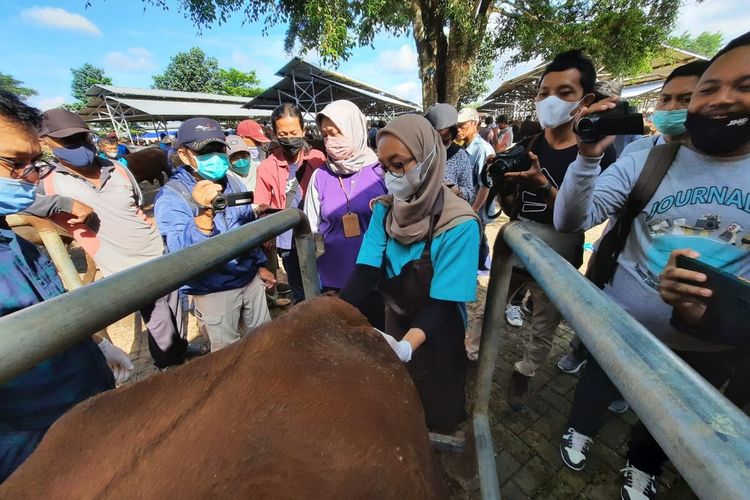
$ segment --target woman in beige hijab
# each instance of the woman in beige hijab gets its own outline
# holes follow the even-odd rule
[[[340,290],[354,270],[356,258],[372,214],[369,201],[386,193],[381,169],[376,154],[366,146],[366,119],[355,104],[340,99],[327,105],[317,116],[317,122],[324,139],[327,161],[325,166],[314,171],[306,194],[304,208],[313,232],[321,235],[325,251],[318,259],[318,270],[323,290]]]
[[[386,306],[385,338],[408,369],[419,392],[429,430],[452,434],[466,417],[464,388],[466,359],[464,344],[466,314],[464,302],[476,300],[476,267],[480,236],[478,219],[468,203],[455,195],[443,184],[446,156],[440,137],[427,120],[417,114],[398,117],[378,132],[377,138],[378,156],[385,172],[385,181],[389,195],[376,199],[372,219],[357,259],[357,268],[341,294],[341,298],[360,308],[365,294],[376,283],[384,298]]]

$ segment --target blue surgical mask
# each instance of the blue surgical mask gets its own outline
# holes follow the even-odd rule
[[[685,124],[687,116],[687,109],[680,109],[678,110],[658,110],[654,111],[652,118],[653,123],[657,130],[662,134],[673,136],[680,135],[687,131]]]
[[[20,212],[32,205],[36,197],[36,185],[32,183],[18,179],[0,177],[0,216],[3,216]]]
[[[239,174],[243,176],[247,176],[250,169],[251,163],[249,158],[241,158],[232,162],[232,169]]]
[[[224,178],[230,166],[230,162],[226,153],[220,153],[216,152],[196,156],[197,172],[198,170],[199,175],[205,179],[215,181]]]
[[[57,159],[77,168],[84,168],[94,166],[95,151],[93,146],[89,144],[82,144],[76,147],[70,148],[59,147],[51,149]]]

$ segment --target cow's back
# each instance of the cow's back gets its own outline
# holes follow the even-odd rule
[[[254,334],[226,349],[173,370],[95,397],[73,409],[52,427],[34,454],[0,489],[0,498],[203,498],[337,498],[410,499],[444,497],[444,484],[434,465],[418,395],[405,370],[387,346],[355,309],[335,298],[319,298],[299,304],[285,316],[256,330]]]
[[[141,150],[129,154],[124,157],[128,163],[128,167],[138,182],[147,181],[151,182],[158,181],[163,185],[163,174],[169,177],[169,171],[166,151],[156,147],[148,147]]]

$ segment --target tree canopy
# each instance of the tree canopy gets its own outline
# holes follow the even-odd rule
[[[472,94],[477,86],[476,79],[469,79],[487,40],[495,57],[504,52],[510,53],[509,65],[539,57],[549,57],[558,51],[583,47],[595,60],[617,76],[635,73],[644,68],[671,32],[682,0],[301,0],[178,0],[179,8],[198,29],[225,22],[232,14],[240,12],[251,22],[262,21],[267,26],[288,22],[285,44],[288,52],[296,47],[303,53],[314,49],[328,63],[348,58],[356,46],[372,45],[376,33],[383,32],[398,35],[410,33],[416,42],[425,107],[438,101],[456,104],[460,96]],[[142,0],[168,9],[167,0]]]
[[[723,35],[719,32],[707,32],[705,31],[694,37],[687,32],[683,32],[681,35],[673,36],[668,39],[667,44],[673,47],[683,49],[705,57],[711,57],[719,51],[723,44]]]
[[[218,93],[228,95],[248,97],[254,97],[262,93],[264,89],[260,86],[260,82],[255,71],[243,72],[235,68],[230,68],[229,70],[219,69],[219,78],[221,86]]]
[[[162,74],[153,76],[153,88],[167,90],[173,90],[190,92],[217,93],[221,86],[219,75],[219,67],[217,59],[212,57],[207,57],[203,50],[197,47],[193,47],[188,52],[179,52],[171,58],[169,64]]]
[[[16,79],[11,75],[0,72],[0,90],[8,91],[17,95],[23,98],[25,98],[37,95],[37,91],[31,88],[24,86],[23,82]]]
[[[111,85],[113,81],[105,73],[103,69],[87,63],[78,68],[71,68],[72,79],[71,86],[71,94],[78,102],[83,103],[87,100],[86,93],[92,85],[98,84]]]

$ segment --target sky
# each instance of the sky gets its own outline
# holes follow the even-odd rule
[[[262,23],[244,23],[240,14],[234,16],[226,23],[198,34],[192,24],[174,7],[166,11],[138,0],[91,0],[88,8],[85,0],[22,2],[14,0],[0,0],[3,15],[0,21],[0,45],[3,49],[0,71],[13,76],[39,92],[28,102],[44,110],[74,100],[70,95],[71,68],[87,63],[104,68],[116,86],[151,87],[152,75],[161,73],[175,53],[199,46],[210,56],[217,58],[221,67],[234,67],[244,71],[255,70],[263,86],[271,86],[279,79],[274,74],[291,56],[283,50],[285,25],[271,27],[264,37]],[[373,47],[356,48],[350,59],[341,63],[335,70],[409,100],[421,103],[421,86],[418,75],[415,45],[411,36],[395,37],[381,34],[376,37]],[[750,29],[749,0],[685,0],[675,31],[697,34],[703,31],[722,31],[726,41]],[[498,71],[489,86],[491,91],[504,80],[528,70],[539,62],[533,62],[513,68],[503,75]],[[320,63],[314,51],[306,57],[312,62]]]

